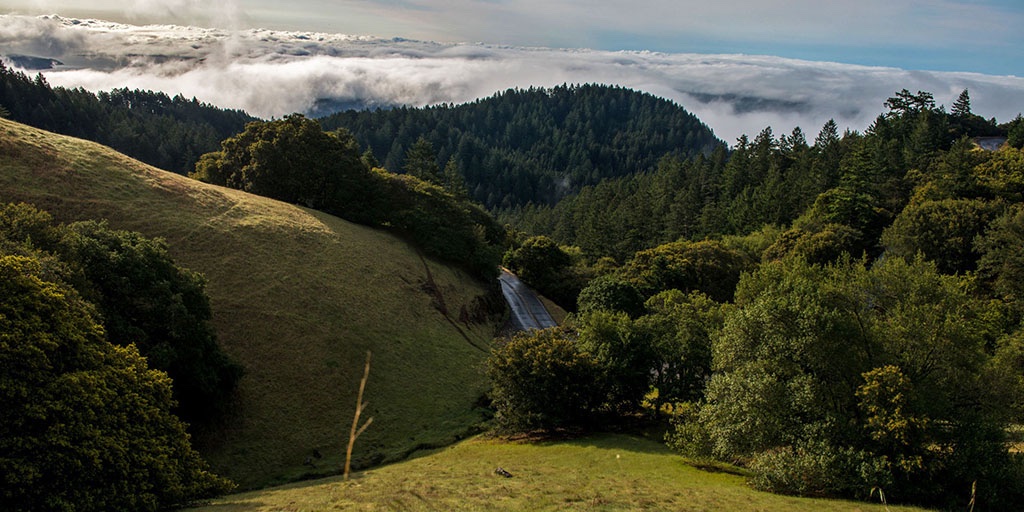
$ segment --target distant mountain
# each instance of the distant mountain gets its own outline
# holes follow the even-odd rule
[[[511,89],[468,104],[366,111],[351,110],[320,119],[324,129],[346,128],[391,171],[403,170],[406,152],[421,136],[433,145],[440,168],[452,161],[463,174],[471,197],[492,209],[510,208],[531,203],[547,205],[607,178],[626,176],[653,170],[659,159],[667,155],[683,159],[700,154],[709,154],[718,146],[724,145],[704,123],[675,103],[649,94],[618,87],[599,85],[565,85],[553,88]]]
[[[6,61],[16,67],[33,71],[52,69],[63,64],[61,61],[50,58],[24,55],[14,54],[9,54],[5,55],[0,55],[0,61]]]

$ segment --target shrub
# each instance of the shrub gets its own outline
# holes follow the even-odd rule
[[[885,489],[893,483],[888,460],[884,457],[875,456],[870,453],[849,448],[835,448],[822,443],[813,443],[790,447],[782,447],[758,453],[749,464],[753,474],[750,483],[756,489],[775,493],[805,496],[846,496],[866,498],[874,487]]]
[[[581,351],[562,329],[555,328],[544,330],[518,333],[511,340],[494,348],[488,360],[487,373],[493,385],[491,396],[497,412],[496,418],[500,429],[509,432],[523,432],[582,426],[600,404],[605,393],[598,381],[599,370],[596,360],[588,354]]]

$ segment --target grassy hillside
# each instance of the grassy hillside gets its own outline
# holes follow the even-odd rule
[[[195,510],[199,512],[317,511],[328,510],[400,510],[404,511],[465,510],[588,510],[592,511],[647,510],[697,511],[702,510],[813,511],[908,511],[920,509],[854,502],[788,497],[755,491],[746,486],[743,477],[732,474],[708,472],[693,468],[658,442],[624,435],[603,435],[566,442],[531,444],[512,444],[475,438],[422,457],[352,475],[348,483],[337,477],[229,496]],[[509,479],[494,473],[499,466],[514,475]]]
[[[236,480],[244,489],[335,470],[341,465],[366,351],[374,351],[373,365],[366,393],[373,424],[356,445],[354,463],[364,465],[398,459],[416,448],[452,442],[481,418],[473,405],[485,390],[481,367],[495,324],[461,322],[488,288],[463,273],[419,256],[407,243],[393,236],[313,211],[240,192],[204,184],[147,166],[99,145],[37,130],[0,118],[0,202],[27,201],[51,212],[58,220],[107,219],[111,226],[166,239],[178,264],[206,274],[216,330],[224,350],[246,367],[234,415],[213,431],[197,433],[197,445],[217,471]],[[310,465],[304,464],[315,452],[324,456]]]

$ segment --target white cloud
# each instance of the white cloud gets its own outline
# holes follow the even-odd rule
[[[70,66],[46,73],[51,84],[100,90],[122,87],[151,89],[198,98],[224,107],[244,109],[260,117],[278,117],[297,111],[307,111],[319,99],[374,105],[414,105],[470,101],[510,87],[551,86],[567,83],[605,83],[634,88],[676,101],[698,116],[730,144],[742,133],[755,134],[768,124],[779,134],[799,125],[811,136],[831,117],[843,127],[863,130],[883,109],[883,101],[901,88],[932,91],[939,103],[951,104],[961,89],[970,88],[975,113],[1007,121],[1024,108],[1024,78],[961,73],[927,72],[804,61],[761,56],[677,54],[545,49],[487,45],[449,44],[324,34],[257,30],[233,31],[166,26],[137,27],[99,22],[0,16],[0,47],[9,52],[58,58]]]

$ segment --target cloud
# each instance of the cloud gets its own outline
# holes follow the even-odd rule
[[[467,102],[512,87],[551,86],[567,83],[601,83],[625,86],[673,100],[693,112],[729,143],[744,133],[754,135],[767,125],[780,134],[799,126],[812,137],[830,117],[842,126],[863,131],[882,110],[885,99],[902,88],[931,91],[938,102],[949,105],[964,88],[970,89],[975,113],[1007,121],[1023,109],[1024,79],[965,73],[929,72],[806,61],[764,56],[678,54],[534,48],[476,44],[450,44],[317,33],[275,31],[254,29],[233,31],[172,26],[135,26],[67,19],[2,16],[0,20],[0,46],[8,52],[56,58],[69,65],[46,73],[49,83],[98,91],[122,87],[150,89],[192,97],[224,107],[242,109],[266,118],[308,111],[321,104],[384,106]]]

